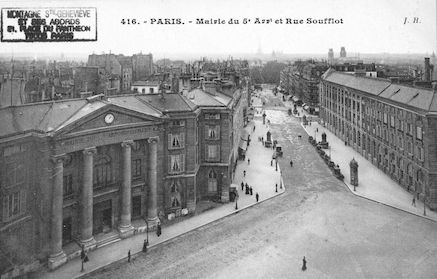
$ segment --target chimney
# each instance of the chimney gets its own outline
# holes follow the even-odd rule
[[[425,76],[424,77],[425,81],[430,81],[431,79],[431,74],[430,63],[430,59],[429,57],[425,57],[425,74],[424,72]]]

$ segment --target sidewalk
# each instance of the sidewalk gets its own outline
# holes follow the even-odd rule
[[[416,207],[412,205],[413,193],[410,193],[371,163],[363,157],[350,146],[345,146],[343,141],[338,138],[326,128],[316,122],[312,121],[311,126],[304,127],[308,135],[316,138],[317,142],[321,141],[321,134],[325,132],[330,146],[330,150],[325,150],[328,154],[331,153],[331,160],[340,166],[341,171],[344,176],[344,181],[353,194],[382,203],[389,206],[426,218],[437,221],[437,212],[430,210],[427,206],[426,211],[426,216],[423,215],[424,205],[422,201],[416,200]],[[353,192],[353,187],[350,183],[350,170],[349,163],[354,158],[358,164],[358,185]]]
[[[233,183],[238,185],[238,191],[239,195],[238,204],[238,210],[235,210],[235,202],[225,204],[197,215],[190,217],[185,220],[179,222],[162,228],[162,235],[158,238],[155,232],[149,233],[149,249],[167,241],[215,221],[243,210],[256,204],[255,195],[257,191],[259,194],[260,202],[267,200],[285,192],[285,187],[280,188],[281,178],[279,166],[276,172],[274,163],[271,167],[270,162],[273,150],[268,148],[264,148],[257,138],[263,133],[265,138],[267,129],[260,120],[254,120],[246,128],[250,135],[251,141],[246,154],[246,161],[239,161],[236,170],[235,177]],[[85,263],[85,271],[81,273],[81,262],[80,258],[76,258],[55,270],[50,272],[46,270],[42,271],[34,276],[38,278],[57,279],[78,278],[83,275],[107,266],[114,262],[125,259],[127,263],[127,254],[130,249],[133,258],[138,253],[142,253],[143,242],[146,237],[146,233],[141,233],[131,237],[89,252],[89,262]],[[242,191],[240,185],[242,181],[253,187],[253,195],[247,195]],[[278,193],[275,192],[275,184],[278,183]],[[243,170],[246,170],[246,177],[243,177]],[[256,124],[256,129],[253,133],[253,125]],[[247,162],[247,158],[250,158],[250,166]]]

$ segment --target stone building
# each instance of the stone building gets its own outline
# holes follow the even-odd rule
[[[427,205],[433,210],[437,209],[437,92],[433,89],[419,88],[393,83],[388,80],[362,77],[341,73],[330,69],[322,77],[320,85],[320,116],[325,126],[361,154],[367,159],[406,189],[416,194],[421,200],[425,199]]]
[[[243,123],[232,118],[242,112],[240,106],[248,104],[239,101],[248,90],[239,91],[229,95],[218,93],[214,96],[201,90],[194,92],[188,97],[178,94],[142,94],[107,97],[102,95],[81,99],[47,102],[9,107],[0,109],[0,149],[1,153],[0,168],[1,200],[0,245],[3,256],[13,260],[3,262],[17,268],[19,263],[48,262],[49,268],[55,268],[76,255],[82,244],[88,249],[98,248],[108,242],[123,238],[144,230],[146,220],[150,229],[155,228],[159,217],[163,221],[193,212],[198,201],[208,198],[225,202],[229,201],[229,185],[232,177],[234,133],[243,127],[233,127],[234,123]]]

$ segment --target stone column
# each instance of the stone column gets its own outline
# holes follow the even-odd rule
[[[149,183],[148,209],[148,219],[147,217],[149,228],[155,228],[159,220],[157,213],[157,146],[159,139],[158,137],[148,138],[149,148],[149,162],[148,166],[149,178],[148,185]]]
[[[94,147],[83,149],[83,178],[81,196],[81,216],[80,220],[81,230],[80,243],[84,245],[85,249],[91,249],[96,246],[96,242],[93,236],[93,170],[94,168],[93,157],[96,152],[96,148]]]
[[[65,160],[65,153],[60,155],[56,155],[52,157],[52,161],[54,165],[52,177],[53,177],[52,197],[51,218],[51,227],[50,250],[50,254],[48,260],[48,265],[49,269],[54,269],[59,266],[65,263],[67,259],[66,255],[62,249],[62,237],[63,215],[63,164]]]
[[[133,144],[132,140],[121,142],[122,150],[122,165],[123,163],[122,172],[121,199],[121,220],[119,226],[120,237],[125,238],[133,234],[134,230],[133,226],[131,224],[131,175],[131,148]]]

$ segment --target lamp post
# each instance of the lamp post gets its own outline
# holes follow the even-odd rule
[[[146,239],[144,240],[143,247],[142,251],[145,253],[147,252],[147,248],[149,243],[149,238],[148,231],[149,233],[149,228],[147,220],[145,220],[146,224]]]
[[[426,187],[424,184],[424,201],[423,199],[424,206],[423,211],[424,209],[423,214],[425,217],[426,215],[426,204],[427,196]]]

